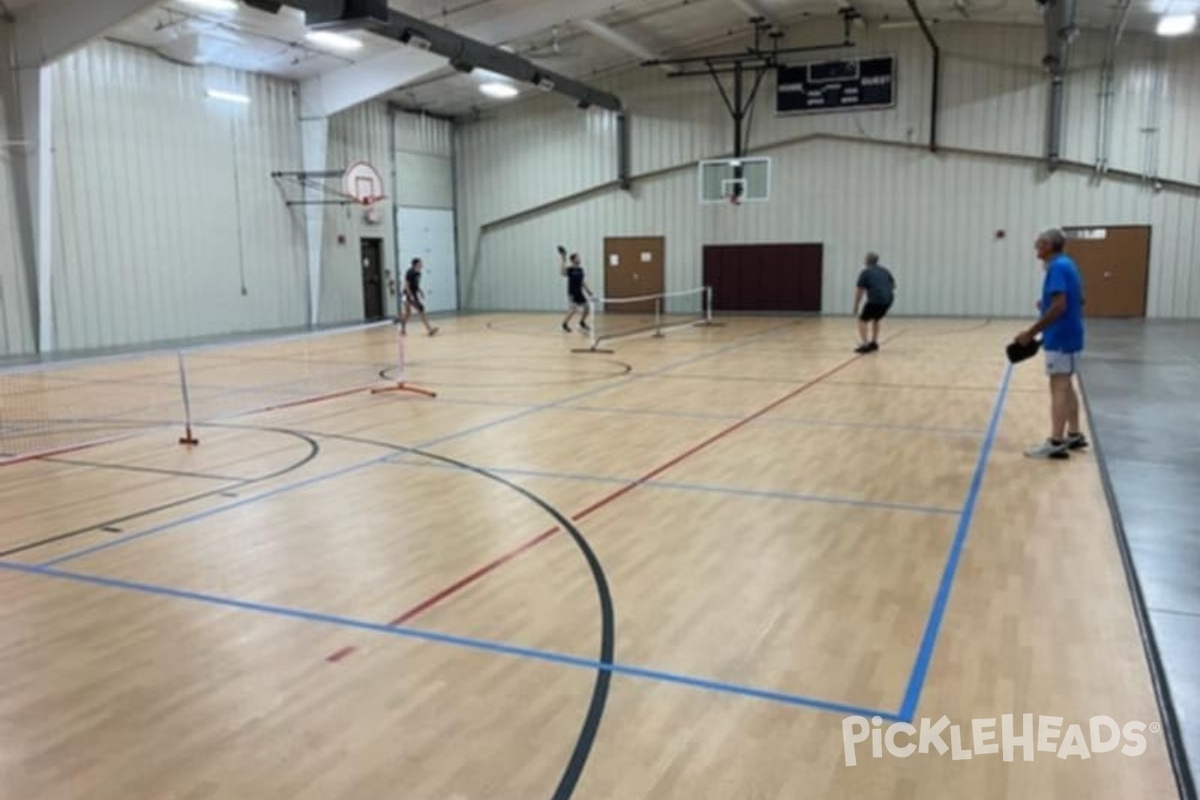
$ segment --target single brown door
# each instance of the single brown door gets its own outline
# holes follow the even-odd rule
[[[607,237],[604,246],[604,295],[608,298],[628,298],[662,294],[665,290],[665,239],[661,237]],[[653,313],[655,309],[655,300],[649,300],[644,302],[612,304],[605,309],[610,313]]]
[[[361,238],[360,243],[364,306],[364,318],[368,321],[375,321],[383,318],[385,313],[384,304],[383,269],[383,240],[376,238]]]
[[[1100,228],[1072,228],[1065,231],[1068,240],[1066,251],[1076,262],[1080,270],[1085,301],[1084,312],[1086,317],[1145,317],[1151,229],[1142,225]]]

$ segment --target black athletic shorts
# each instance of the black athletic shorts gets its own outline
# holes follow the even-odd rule
[[[587,305],[587,300],[582,291],[578,292],[570,293],[569,298],[572,304],[578,306]]]
[[[873,322],[882,320],[890,310],[890,304],[883,304],[867,303],[860,315],[860,320],[864,322]]]

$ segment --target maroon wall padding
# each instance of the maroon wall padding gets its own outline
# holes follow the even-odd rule
[[[715,311],[770,311],[821,312],[823,248],[822,244],[770,244],[766,245],[706,245],[703,252],[704,282],[713,289]]]

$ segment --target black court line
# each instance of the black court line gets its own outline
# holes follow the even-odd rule
[[[91,524],[86,527],[50,536],[0,552],[0,559],[23,553],[52,544],[68,540],[106,527],[110,527],[149,515],[171,510],[206,498],[218,496],[232,488],[238,488],[252,485],[280,477],[299,469],[313,460],[320,453],[320,444],[311,436],[288,429],[276,428],[258,428],[261,430],[278,433],[300,439],[309,445],[309,451],[305,457],[282,469],[253,479],[239,479],[237,483],[231,486],[224,486],[114,518]]]
[[[513,490],[546,512],[572,540],[586,561],[596,589],[601,611],[601,637],[596,678],[585,718],[570,758],[552,796],[552,800],[569,800],[575,791],[594,745],[604,713],[610,689],[615,652],[615,614],[611,591],[602,564],[587,540],[571,520],[557,508],[530,490],[486,469],[442,455],[379,440],[342,434],[308,433],[290,429],[216,423],[211,427],[288,433],[308,439],[312,436],[350,443],[366,445],[425,458],[474,474]]]
[[[618,377],[632,372],[632,365],[614,360],[594,361],[589,363],[601,364],[610,364],[618,368],[603,372],[596,370],[533,368],[520,366],[516,367],[494,366],[483,365],[481,359],[437,359],[408,361],[407,366],[414,369],[419,368],[430,370],[447,369],[458,369],[470,372],[490,372],[571,375],[593,375],[605,377]],[[490,361],[511,360],[511,356],[501,356]],[[548,358],[532,358],[527,360],[546,362]]]
[[[1197,788],[1190,770],[1186,749],[1179,720],[1171,693],[1168,679],[1154,632],[1141,583],[1134,560],[1098,431],[1093,424],[1091,442],[1098,466],[1131,599],[1151,677],[1151,683],[1164,724],[1165,741],[1180,800],[1197,800]],[[1079,373],[1079,381],[1085,415],[1090,420],[1094,420],[1085,386],[1083,374]]]
[[[529,381],[519,380],[521,373],[533,371],[520,369],[508,370],[490,370],[501,371],[514,375],[517,379],[509,383],[498,382],[486,383],[434,380],[439,387],[504,389],[564,386],[613,380],[624,377],[632,372],[633,366],[619,362],[612,362],[620,364],[622,371],[587,375],[580,375],[576,372],[565,370],[545,370],[541,372],[554,373],[573,376],[562,380],[550,381]],[[393,367],[379,371],[379,378],[386,380],[395,381],[397,368]],[[471,367],[462,367],[466,371],[472,371]],[[417,365],[409,364],[410,369]]]
[[[40,459],[45,462],[73,466],[122,471],[153,474],[176,477],[214,480],[218,481],[242,483],[252,479],[240,476],[219,475],[178,470],[130,465],[52,457]]]
[[[793,384],[806,380],[811,376],[803,375],[791,376],[785,375],[775,378],[770,378],[758,376],[729,375],[689,374],[664,374],[656,377],[671,380],[684,380],[705,381],[723,383],[751,383],[774,384]]]

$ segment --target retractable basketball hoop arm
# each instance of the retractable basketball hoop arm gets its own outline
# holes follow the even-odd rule
[[[351,205],[357,203],[356,199],[346,197],[344,193],[333,188],[323,181],[334,179],[341,179],[344,175],[344,170],[311,172],[299,171],[276,171],[271,173],[271,178],[282,188],[285,182],[298,184],[302,188],[308,188],[315,189],[327,195],[329,199],[310,200],[306,199],[298,200],[288,199],[285,204],[289,207],[303,205]]]
[[[669,78],[708,76],[714,81],[734,122],[734,138],[733,159],[740,159],[745,153],[748,137],[742,132],[745,121],[752,109],[763,80],[768,71],[781,67],[783,57],[809,52],[855,47],[855,43],[850,38],[850,26],[859,14],[851,8],[841,10],[844,27],[843,39],[835,43],[781,49],[780,44],[783,34],[776,26],[761,17],[753,19],[754,29],[754,45],[741,52],[673,59],[659,59],[643,62],[645,67],[676,66],[681,68],[668,74]],[[743,179],[743,167],[739,164],[734,164],[734,179]],[[721,76],[732,74],[732,97]],[[748,73],[753,76],[753,83],[747,92],[746,81]],[[771,40],[769,46],[764,46],[764,36]],[[735,193],[740,192],[740,184],[735,184]]]

